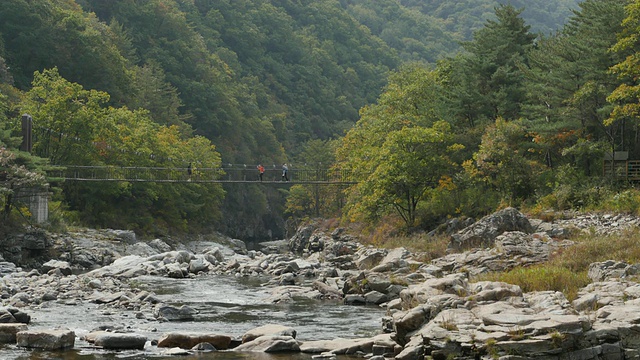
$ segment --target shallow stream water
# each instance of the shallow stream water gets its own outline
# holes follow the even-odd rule
[[[52,302],[38,311],[27,311],[33,317],[29,329],[51,329],[60,327],[74,330],[77,338],[101,326],[110,326],[145,335],[150,339],[157,339],[164,333],[175,332],[216,333],[239,338],[249,329],[268,324],[278,324],[293,327],[297,332],[297,339],[301,341],[367,337],[380,333],[384,310],[376,306],[349,306],[333,301],[296,300],[286,304],[271,304],[267,299],[270,294],[269,289],[260,285],[260,279],[235,278],[226,276],[208,276],[191,279],[173,279],[158,277],[141,277],[133,279],[133,285],[155,293],[164,302],[177,306],[188,305],[199,311],[194,321],[172,322],[162,322],[137,319],[133,311],[115,310],[89,302],[73,305]],[[108,352],[95,348],[90,344],[77,339],[73,350],[50,352],[27,350],[13,346],[0,347],[0,360],[18,359],[31,360],[49,359],[72,360],[157,359],[276,360],[283,359],[304,360],[312,358],[310,354],[289,354],[273,355],[258,353],[243,353],[223,351],[186,356],[160,356],[157,352],[133,351]]]

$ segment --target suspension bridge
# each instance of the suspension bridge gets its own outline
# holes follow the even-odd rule
[[[347,185],[355,183],[351,171],[323,168],[302,168],[288,167],[286,180],[283,176],[282,170],[274,166],[265,170],[261,180],[258,169],[254,166],[243,166],[212,168],[168,167],[107,166],[88,166],[68,165],[57,167],[47,171],[47,176],[52,179],[57,179],[67,181],[83,181],[87,182],[108,181],[133,182],[182,183],[231,183],[272,184],[322,184]]]

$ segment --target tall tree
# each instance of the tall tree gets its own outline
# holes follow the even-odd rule
[[[461,147],[453,142],[453,137],[448,123],[442,121],[434,123],[431,127],[406,127],[386,134],[386,139],[380,148],[369,149],[370,158],[366,162],[370,169],[369,175],[357,184],[351,192],[354,207],[351,208],[351,214],[360,214],[370,219],[376,219],[385,214],[391,209],[402,218],[408,228],[417,226],[417,206],[439,186],[439,182],[443,177],[453,175],[454,164],[450,159],[450,154]]]
[[[355,217],[360,216],[373,220],[393,211],[403,219],[409,228],[417,224],[417,207],[439,184],[439,180],[444,176],[452,176],[455,165],[451,159],[451,155],[462,147],[453,141],[453,136],[450,125],[440,119],[440,110],[439,93],[441,88],[436,73],[420,67],[415,66],[404,68],[390,77],[389,85],[376,104],[362,110],[361,118],[356,125],[345,137],[337,153],[340,166],[344,166],[354,171],[358,183],[349,190],[350,197],[348,207],[349,216]]]
[[[523,200],[535,193],[537,182],[535,176],[539,174],[541,170],[539,163],[534,160],[530,159],[532,142],[529,134],[525,127],[514,121],[508,122],[499,117],[493,125],[486,127],[479,150],[474,154],[474,162],[465,164],[466,170],[496,189],[510,205],[519,200]]]
[[[496,20],[488,20],[485,27],[475,32],[473,40],[462,44],[467,53],[454,59],[453,71],[450,78],[451,90],[450,95],[451,107],[455,117],[472,127],[476,125],[478,121],[491,121],[499,117],[507,119],[517,119],[520,115],[520,107],[525,97],[523,86],[524,78],[521,66],[527,63],[526,53],[532,46],[536,35],[529,32],[529,27],[520,16],[522,10],[516,10],[512,5],[501,5],[495,9]]]
[[[611,149],[619,127],[615,126],[604,127],[603,120],[607,118],[611,108],[605,97],[614,89],[616,82],[614,76],[607,71],[620,57],[608,50],[616,43],[616,34],[621,31],[621,24],[624,17],[624,7],[628,0],[588,0],[580,4],[580,10],[576,12],[562,32],[554,36],[542,38],[539,42],[537,48],[529,53],[529,62],[530,66],[527,70],[527,91],[528,99],[523,111],[529,122],[529,127],[536,135],[535,139],[549,167],[569,162],[579,166],[583,173],[590,175],[599,170],[601,154],[587,149],[596,147],[605,142]],[[563,153],[575,154],[580,149],[592,152],[577,156],[563,157]]]
[[[624,129],[630,126],[633,130],[630,137],[621,137],[623,141],[615,150],[628,148],[632,149],[636,159],[640,154],[640,147],[638,143],[638,134],[640,134],[640,83],[639,79],[640,73],[640,3],[633,1],[626,6],[626,17],[622,23],[623,29],[616,44],[611,48],[615,53],[621,56],[621,61],[611,67],[612,73],[616,75],[621,83],[606,99],[614,106],[609,117],[605,120],[605,124],[617,124]]]

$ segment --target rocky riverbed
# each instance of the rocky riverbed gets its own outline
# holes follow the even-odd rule
[[[132,232],[109,230],[80,230],[58,235],[35,230],[18,238],[6,239],[0,269],[0,353],[18,354],[22,351],[62,349],[103,353],[129,351],[146,357],[210,353],[277,354],[325,358],[353,355],[375,359],[493,359],[623,359],[640,358],[640,284],[627,280],[638,273],[638,266],[610,261],[591,265],[589,275],[593,282],[581,290],[578,298],[570,303],[560,292],[524,292],[517,286],[499,282],[470,282],[470,275],[545,262],[550,254],[573,243],[566,238],[571,231],[611,232],[639,224],[638,218],[620,215],[582,215],[552,222],[530,219],[511,207],[470,224],[451,224],[451,254],[427,263],[419,261],[421,257],[402,248],[387,250],[363,245],[340,228],[329,234],[310,225],[302,227],[290,240],[263,244],[260,250],[248,250],[243,242],[218,236],[177,243],[165,238],[142,243]],[[240,333],[234,327],[207,327],[214,319],[206,310],[221,305],[219,298],[240,288],[226,288],[222,279],[259,283],[258,287],[245,287],[258,304],[329,304],[352,307],[348,321],[365,328],[378,321],[378,328],[349,336],[336,330],[334,334],[317,332],[300,336],[295,319],[265,317]],[[182,301],[162,292],[173,282],[186,281],[215,289],[218,300],[196,304]],[[74,325],[52,323],[57,313],[64,313]],[[28,264],[31,269],[17,267],[14,262]],[[148,285],[159,280],[160,286]]]

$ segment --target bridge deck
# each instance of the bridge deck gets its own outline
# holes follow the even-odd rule
[[[275,169],[266,170],[261,181],[257,169],[237,168],[197,168],[193,169],[183,168],[149,167],[86,166],[63,166],[46,172],[50,178],[62,179],[66,181],[78,181],[95,182],[104,181],[174,183],[200,183],[277,184],[350,184],[354,183],[349,172],[332,169],[289,169],[288,174],[288,182],[283,179],[281,170]]]

